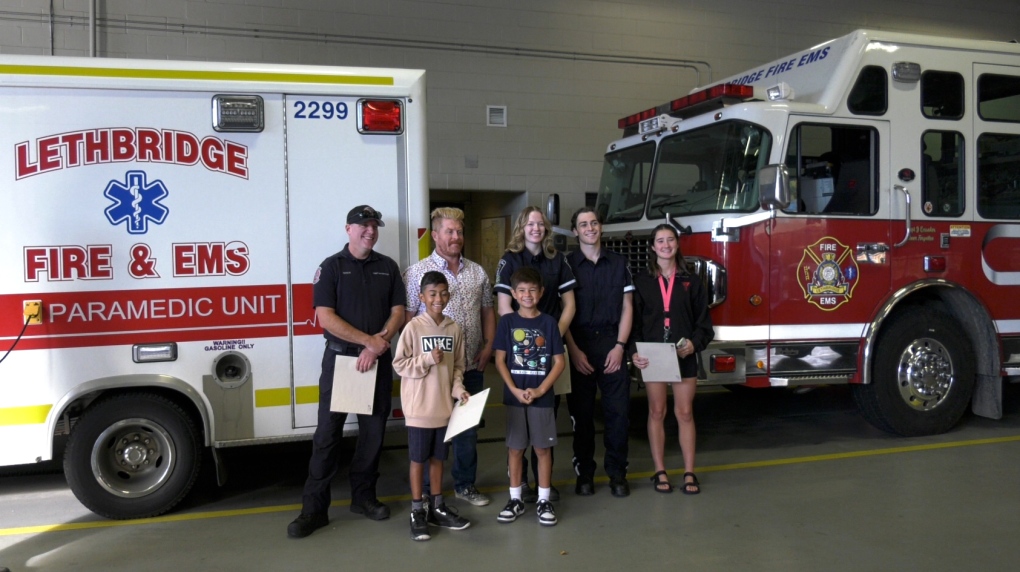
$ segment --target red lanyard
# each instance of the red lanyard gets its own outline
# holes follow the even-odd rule
[[[664,339],[668,339],[670,328],[670,323],[669,310],[672,292],[676,279],[676,274],[674,274],[669,282],[668,289],[665,283],[666,282],[661,274],[658,279],[659,281],[660,290],[663,299],[664,313]]]

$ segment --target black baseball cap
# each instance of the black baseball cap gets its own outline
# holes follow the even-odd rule
[[[363,224],[368,221],[376,221],[379,227],[384,227],[385,225],[382,220],[382,213],[367,205],[361,205],[354,208],[347,214],[346,224]]]

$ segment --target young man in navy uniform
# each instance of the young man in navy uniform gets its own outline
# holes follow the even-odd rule
[[[574,466],[577,477],[575,492],[583,496],[594,495],[595,451],[594,415],[597,391],[601,391],[605,426],[604,436],[605,452],[604,468],[610,479],[610,490],[614,497],[629,496],[629,485],[627,481],[629,417],[629,380],[624,349],[632,327],[634,286],[626,258],[601,246],[602,226],[594,210],[583,206],[572,216],[572,230],[579,240],[579,249],[570,253],[567,258],[577,282],[575,293],[576,311],[567,336],[572,390],[567,396],[568,408],[574,424]]]
[[[368,205],[361,205],[348,212],[345,227],[349,240],[343,250],[323,261],[313,279],[314,303],[317,321],[323,328],[326,341],[319,384],[318,424],[313,437],[313,450],[309,465],[309,475],[304,488],[302,513],[288,526],[288,536],[301,538],[328,524],[328,510],[331,500],[330,484],[337,471],[343,428],[348,413],[330,412],[335,361],[338,356],[357,357],[357,371],[365,372],[377,363],[374,403],[371,415],[358,415],[359,432],[355,452],[350,467],[351,511],[375,520],[389,518],[390,509],[378,500],[376,490],[379,463],[386,423],[390,412],[393,373],[390,342],[403,324],[406,303],[404,287],[396,261],[373,250],[383,224],[380,213]]]

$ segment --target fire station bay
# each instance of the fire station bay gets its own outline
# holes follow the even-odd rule
[[[927,2],[863,0],[856,3],[470,0],[63,2],[0,2],[0,571],[355,570],[1015,570],[1020,559],[1020,227],[1020,8],[1014,1]]]

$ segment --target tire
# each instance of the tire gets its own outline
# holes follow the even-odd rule
[[[169,511],[185,497],[196,481],[201,463],[201,444],[195,423],[183,409],[168,399],[154,394],[132,393],[119,395],[94,403],[78,420],[68,440],[64,458],[64,472],[70,488],[81,503],[97,514],[112,519],[127,519],[153,517]]]
[[[876,341],[871,384],[852,386],[855,400],[864,418],[880,429],[903,436],[919,436],[943,433],[953,427],[963,415],[970,401],[975,381],[975,358],[971,343],[953,318],[943,312],[921,307],[897,314],[881,332]]]

